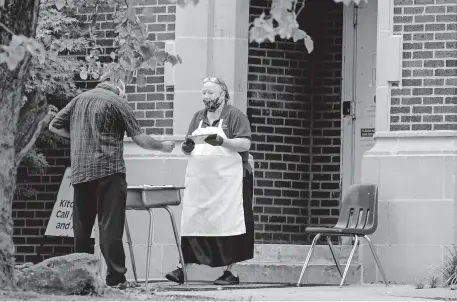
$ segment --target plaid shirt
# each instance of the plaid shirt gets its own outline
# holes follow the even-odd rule
[[[127,101],[118,96],[117,88],[107,83],[101,83],[94,89],[83,93],[76,97],[63,109],[57,114],[53,121],[53,126],[58,129],[64,128],[70,131],[71,152],[72,183],[76,184],[101,178],[116,173],[125,173],[125,165],[123,157],[123,140],[125,131],[129,137],[143,133]]]

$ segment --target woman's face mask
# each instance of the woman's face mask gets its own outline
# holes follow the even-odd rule
[[[220,92],[220,89],[221,90],[219,85],[214,83],[209,82],[204,84],[202,91],[203,97],[203,102],[208,112],[214,112],[221,106],[225,99],[224,92]]]
[[[221,105],[223,101],[222,99],[221,101],[221,96],[220,96],[215,99],[210,99],[212,98],[206,97],[203,100],[203,101],[207,110],[210,112],[215,112]]]

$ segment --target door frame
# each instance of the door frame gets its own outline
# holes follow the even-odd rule
[[[357,79],[359,75],[360,69],[363,65],[358,65],[359,52],[360,46],[358,43],[362,42],[362,46],[364,41],[358,41],[358,39],[363,39],[358,31],[359,15],[367,4],[362,2],[359,6],[352,3],[348,6],[344,6],[343,15],[343,60],[342,67],[341,132],[341,139],[340,182],[341,198],[343,197],[350,185],[354,183],[356,178],[360,174],[356,169],[361,168],[358,157],[361,146],[358,146],[358,135],[356,115],[356,109],[358,98],[364,97],[356,94],[361,93]],[[372,85],[376,87],[376,74],[373,74],[377,68],[377,62],[372,60]],[[375,6],[376,12],[378,12],[378,3],[386,0],[373,0]],[[344,106],[345,102],[350,105],[350,110],[345,113],[344,110],[348,108]],[[374,59],[377,60],[377,48],[375,48],[375,55]],[[378,27],[377,23],[378,13],[376,13],[376,27]],[[366,20],[366,15],[361,19]],[[375,119],[372,124],[375,125]]]
[[[343,9],[343,55],[341,87],[341,144],[340,167],[340,198],[342,199],[347,190],[354,180],[354,171],[353,167],[354,159],[355,137],[355,115],[354,108],[357,84],[355,80],[356,76],[357,65],[357,15],[358,11],[353,2],[349,5],[345,5]],[[343,106],[344,102],[349,102],[350,106],[350,115],[345,115],[343,111]]]

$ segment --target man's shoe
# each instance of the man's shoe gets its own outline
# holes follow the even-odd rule
[[[120,282],[116,284],[107,284],[109,287],[117,289],[124,290],[128,288],[140,287],[139,286],[136,282],[132,282],[126,281],[124,282]]]
[[[179,268],[171,272],[167,273],[165,277],[170,281],[180,284],[183,284],[184,282],[184,274],[182,268]]]
[[[214,282],[215,285],[227,286],[228,285],[235,285],[239,284],[239,277],[235,277],[230,271],[226,270],[227,271],[224,271],[223,275],[216,280]]]

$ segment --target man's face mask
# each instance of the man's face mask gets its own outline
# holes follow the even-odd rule
[[[222,99],[221,101],[221,96],[220,96],[215,99],[210,99],[212,98],[206,97],[203,100],[203,101],[207,110],[210,112],[215,112],[221,105],[223,101]]]

